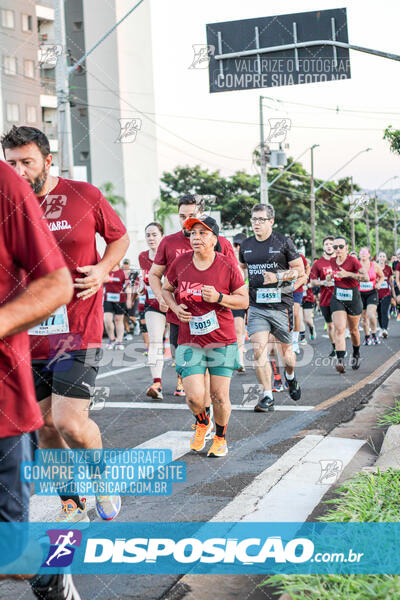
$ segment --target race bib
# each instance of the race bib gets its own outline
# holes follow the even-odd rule
[[[107,293],[106,296],[106,301],[111,302],[120,302],[120,294],[118,293]]]
[[[214,310],[204,315],[192,317],[193,318],[189,321],[190,333],[192,335],[204,335],[210,333],[215,330],[219,328],[219,325],[215,310]]]
[[[56,334],[69,333],[69,323],[68,319],[67,308],[65,304],[54,311],[45,321],[40,324],[28,330],[28,335],[52,335]]]
[[[370,281],[366,281],[368,282],[361,281],[360,284],[360,291],[364,292],[373,290],[373,283]]]
[[[389,285],[387,281],[383,281],[383,283],[381,285],[381,289],[388,289],[389,287]]]
[[[147,292],[147,296],[149,300],[153,300],[156,299],[155,295],[150,286],[148,284],[146,287]]]
[[[281,289],[275,288],[257,288],[256,303],[281,303]]]
[[[350,289],[336,288],[336,298],[341,301],[351,301],[353,298],[353,289]]]

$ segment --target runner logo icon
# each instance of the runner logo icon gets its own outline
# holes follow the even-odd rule
[[[82,532],[79,530],[58,529],[56,530],[46,530],[50,541],[50,546],[48,555],[42,566],[43,567],[65,567],[71,565],[74,555],[76,547],[80,546],[82,538]]]

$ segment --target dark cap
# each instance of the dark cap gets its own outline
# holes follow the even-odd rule
[[[236,234],[233,238],[233,244],[236,245],[240,245],[245,238],[246,240],[246,235],[242,233],[238,233],[240,234]]]
[[[190,231],[195,224],[201,224],[208,229],[218,237],[219,235],[219,227],[216,221],[212,217],[208,216],[203,216],[198,218],[192,217],[188,218],[184,223],[184,228],[189,231]]]

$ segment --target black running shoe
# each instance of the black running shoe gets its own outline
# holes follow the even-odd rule
[[[288,387],[289,394],[292,400],[297,401],[300,399],[301,395],[301,389],[295,377],[291,380],[286,379],[286,372],[285,374],[285,379],[287,383]]]
[[[71,574],[55,574],[48,585],[41,585],[41,577],[39,574],[31,583],[31,589],[36,598],[40,600],[81,600],[81,597],[75,587],[73,581]]]
[[[350,362],[351,362],[351,366],[353,370],[355,370],[359,369],[360,365],[360,357],[358,354],[357,356],[353,355]]]
[[[332,349],[329,355],[328,354],[329,358],[333,358],[336,357],[336,353],[335,349]]]
[[[259,400],[257,404],[254,408],[254,412],[266,412],[273,411],[274,409],[274,399],[267,396]]]

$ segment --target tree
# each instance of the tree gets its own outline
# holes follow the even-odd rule
[[[391,127],[393,126],[389,126],[385,129],[383,139],[385,139],[389,141],[390,145],[390,150],[396,154],[400,154],[400,130],[396,130]]]
[[[184,194],[193,193],[206,196],[206,210],[220,210],[223,227],[228,228],[242,227],[251,232],[250,220],[252,207],[260,201],[259,175],[240,171],[226,177],[222,176],[219,171],[210,171],[197,165],[193,167],[187,166],[178,166],[171,172],[164,172],[161,178],[160,199],[156,206],[156,218],[162,221],[169,214],[177,212],[178,198]],[[278,169],[268,169],[268,180],[270,184],[277,175],[282,175],[269,189],[269,201],[274,207],[277,215],[275,229],[291,237],[298,246],[304,246],[308,257],[311,253],[311,205],[310,201],[311,187],[310,175],[301,163],[295,162],[284,174]],[[315,187],[324,184],[316,194],[316,240],[317,248],[322,249],[322,238],[339,231],[349,239],[351,235],[350,206],[351,182],[350,178],[343,178],[336,181],[323,182],[315,179]],[[355,222],[356,247],[367,245],[365,218],[361,215]],[[391,251],[390,229],[387,225],[387,220],[383,219],[382,224],[381,246]],[[373,207],[369,207],[372,242]],[[354,184],[353,192],[360,191],[360,187]],[[288,158],[289,164],[294,159]]]
[[[117,207],[120,206],[126,206],[126,202],[125,198],[121,196],[114,193],[115,187],[112,182],[105,182],[99,187],[104,196],[111,205],[115,210],[120,217],[121,215]]]

